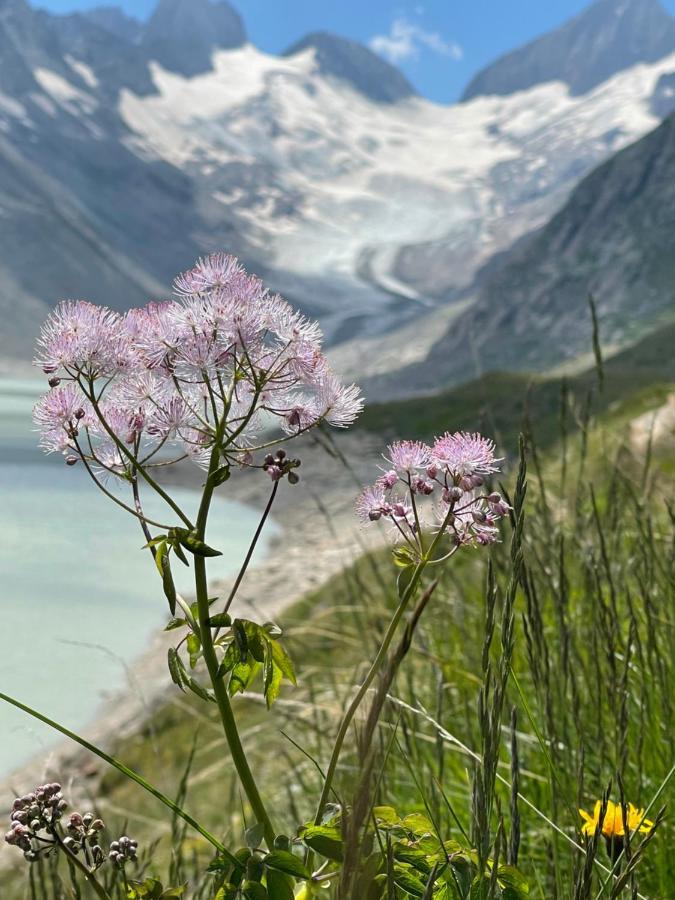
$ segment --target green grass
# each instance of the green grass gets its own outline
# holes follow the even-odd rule
[[[539,449],[547,449],[559,441],[563,398],[567,394],[566,426],[571,431],[578,429],[590,392],[595,413],[614,412],[636,415],[667,394],[675,384],[675,325],[667,325],[605,362],[603,389],[599,390],[596,368],[575,376],[551,378],[514,373],[491,373],[455,388],[434,395],[383,404],[368,404],[357,426],[386,436],[428,439],[447,430],[480,430],[495,437],[500,447],[513,453],[520,431],[534,430]]]
[[[440,581],[384,706],[375,739],[378,803],[430,816],[443,837],[466,844],[470,836],[492,845],[499,830],[514,843],[514,812],[521,816],[518,864],[529,881],[531,897],[553,900],[595,898],[601,886],[599,868],[589,889],[582,884],[584,857],[571,843],[580,841],[578,806],[591,809],[611,779],[616,800],[618,772],[628,800],[645,807],[657,796],[650,819],[672,791],[659,792],[673,763],[674,534],[668,504],[673,502],[672,459],[656,446],[647,465],[624,442],[630,418],[664,401],[672,376],[665,362],[668,346],[663,334],[607,363],[602,393],[593,372],[569,380],[568,437],[560,441],[560,380],[534,382],[529,393],[529,428],[538,442],[529,446],[529,491],[524,543],[525,570],[515,598],[513,670],[499,699],[500,673],[505,674],[505,607],[512,570],[509,527],[491,554],[497,593],[486,591],[488,554],[469,549],[440,571]],[[326,765],[341,710],[376,649],[396,595],[396,572],[388,550],[364,556],[281,615],[286,644],[298,668],[299,688],[286,688],[271,714],[257,698],[243,698],[235,704],[245,743],[280,829],[290,834],[311,818],[322,782],[317,767]],[[189,755],[196,748],[187,786],[186,808],[234,848],[242,844],[243,804],[212,707],[175,691],[136,734],[119,740],[114,752],[169,794],[176,793]],[[435,398],[368,410],[363,425],[387,434],[427,437],[447,428],[477,428],[476,397],[481,397],[486,433],[499,432],[501,445],[514,455],[516,423],[522,419],[524,378],[490,376],[473,385]],[[148,843],[157,838],[146,865],[191,880],[190,898],[212,898],[212,878],[199,876],[211,854],[202,841],[167,821],[164,809],[115,772],[104,772],[94,791],[105,819]],[[643,896],[655,900],[675,897],[672,824],[665,820],[621,897]],[[342,759],[336,789],[349,806],[364,759],[353,737]],[[31,897],[18,873],[3,888],[3,898]],[[593,415],[574,415],[593,386]],[[57,887],[33,895],[38,900],[69,897]],[[471,801],[477,784],[487,784],[489,797]],[[522,797],[517,801],[510,787],[516,771]],[[496,774],[494,789],[477,758]],[[596,859],[609,863],[601,843]]]

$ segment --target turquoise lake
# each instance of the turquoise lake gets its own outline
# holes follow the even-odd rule
[[[151,635],[167,622],[168,610],[155,569],[136,520],[102,495],[80,467],[67,467],[60,456],[45,457],[39,450],[30,417],[31,409],[43,386],[42,381],[0,379],[0,612],[3,632],[0,642],[0,689],[77,731],[91,721],[105,696],[126,685],[129,664],[147,648]],[[223,556],[209,562],[210,578],[220,578],[236,573],[259,520],[259,512],[234,501],[215,500],[208,533],[209,543],[223,552]],[[0,704],[0,774],[6,774],[35,755],[43,755],[59,738],[53,731],[13,708]],[[198,494],[185,490],[172,490],[172,495],[189,514],[195,514]],[[174,566],[178,590],[191,593],[190,572],[181,566]],[[145,501],[148,514],[169,522],[164,504]],[[265,555],[266,540],[259,544],[258,555]]]

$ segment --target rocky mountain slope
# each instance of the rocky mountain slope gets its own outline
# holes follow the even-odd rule
[[[396,375],[372,380],[371,395],[428,391],[491,371],[543,372],[553,365],[564,365],[590,348],[592,328],[587,295],[594,296],[603,339],[609,349],[627,345],[652,329],[671,327],[675,317],[675,113],[656,129],[610,159],[581,181],[561,210],[542,229],[507,254],[485,274],[472,304],[455,319],[424,360]]]
[[[666,12],[658,0],[596,0],[578,16],[561,27],[500,58],[477,74],[466,88],[462,99],[469,100],[480,95],[506,95],[550,81],[563,81],[575,95],[585,93],[626,68],[641,62],[653,62],[675,51],[675,19]]]
[[[309,313],[320,315],[330,341],[390,340],[389,366],[397,366],[408,349],[399,327],[414,328],[421,311],[434,310],[446,320],[473,299],[475,278],[500,253],[551,218],[586,172],[655,126],[668,108],[675,55],[625,69],[583,96],[572,96],[560,81],[503,97],[482,97],[456,106],[440,107],[416,96],[402,75],[365,48],[332,35],[311,35],[280,57],[266,55],[247,42],[240,17],[229,4],[204,0],[161,0],[150,22],[142,26],[112,9],[60,17],[33,10],[24,0],[0,0],[0,211],[4,239],[0,255],[0,357],[26,358],[45,309],[62,296],[83,296],[121,308],[167,293],[172,275],[205,251],[228,248]],[[357,352],[356,374],[371,371],[372,354]],[[437,321],[429,334],[435,341],[440,327]]]

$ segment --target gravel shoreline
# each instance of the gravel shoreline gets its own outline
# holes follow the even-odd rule
[[[242,583],[234,610],[262,621],[277,618],[286,607],[349,565],[365,550],[384,543],[380,529],[361,529],[352,508],[361,484],[372,481],[382,443],[375,437],[362,434],[340,434],[335,443],[347,466],[310,440],[293,442],[292,453],[302,459],[300,485],[283,484],[271,513],[278,529],[264,561],[251,566]],[[107,750],[114,740],[136,732],[147,717],[176,690],[170,680],[166,662],[167,649],[175,643],[175,632],[161,632],[154,637],[142,655],[128,667],[126,684],[104,699],[92,722],[80,732],[85,738]],[[94,791],[95,779],[105,764],[92,754],[64,739],[46,755],[37,756],[0,781],[0,815],[8,811],[13,797],[44,781],[60,780],[64,785],[72,782],[71,797],[81,790]],[[269,495],[269,480],[259,472],[236,473],[223,490],[223,495],[262,510]],[[172,484],[199,489],[202,473],[193,467],[172,472]],[[234,580],[213,582],[214,595],[225,596]],[[158,603],[165,602],[158,583]]]

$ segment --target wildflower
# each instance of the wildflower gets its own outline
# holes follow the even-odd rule
[[[242,456],[276,441],[268,435],[270,421],[290,437],[322,423],[340,428],[352,424],[364,405],[356,385],[343,385],[330,369],[321,348],[321,329],[268,290],[230,255],[218,254],[201,259],[175,281],[176,299],[128,311],[124,316],[84,301],[65,301],[47,318],[39,338],[37,363],[49,377],[51,390],[37,405],[33,414],[45,451],[63,453],[69,466],[73,459],[85,459],[93,471],[126,478],[133,467],[165,465],[187,457],[200,466],[207,466],[217,434],[221,440],[222,464],[237,463]],[[279,473],[267,466],[271,478]]]
[[[601,819],[602,811],[602,803],[599,799],[595,804],[592,816],[584,810],[579,810],[580,815],[585,821],[581,828],[582,834],[592,837],[598,832],[602,834],[606,841],[608,855],[615,862],[625,849],[626,835],[625,825],[629,834],[636,831],[647,834],[651,832],[654,827],[654,823],[644,817],[644,809],[638,809],[631,802],[626,807],[608,800],[604,814]]]
[[[584,810],[578,810],[584,821],[581,829],[582,833],[589,836],[593,836],[601,825],[601,832],[606,837],[625,837],[624,822],[624,807],[609,800],[602,822],[600,824],[600,817],[602,809],[602,803],[599,799],[595,804],[592,816]],[[644,809],[638,809],[630,802],[625,810],[626,822],[629,832],[637,830],[643,833],[649,833],[654,826],[653,822],[644,818]]]
[[[423,532],[442,533],[456,546],[484,546],[495,542],[499,539],[498,521],[511,509],[498,493],[489,493],[482,487],[485,476],[498,470],[493,443],[479,434],[447,433],[431,447],[420,441],[404,440],[390,444],[385,460],[393,467],[380,475],[375,484],[363,490],[356,503],[356,513],[366,522],[384,519],[390,523],[397,539],[402,537],[420,556],[425,552]],[[438,498],[435,503],[428,504],[424,499],[433,494]]]
[[[482,476],[498,471],[494,442],[476,433],[457,432],[453,434],[447,433],[441,437],[437,438],[431,450],[431,459],[441,470],[445,469],[457,484],[466,489],[479,486],[483,483]]]
[[[403,440],[391,444],[388,448],[389,457],[385,457],[395,471],[401,473],[414,474],[417,469],[425,468],[430,461],[431,449],[421,441]]]
[[[17,847],[23,851],[25,859],[30,862],[36,861],[46,847],[52,845],[43,836],[43,832],[53,833],[67,806],[58,783],[49,783],[37,786],[34,791],[15,799],[12,805],[10,817],[10,829],[5,835],[5,841],[8,845]]]

